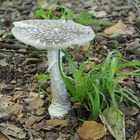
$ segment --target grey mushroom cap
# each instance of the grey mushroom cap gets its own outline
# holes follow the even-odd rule
[[[15,27],[12,28],[12,32],[15,37],[20,41],[25,43],[26,44],[33,46],[38,49],[40,50],[55,49],[62,49],[75,45],[81,45],[86,43],[90,41],[94,38],[95,35],[93,31],[90,27],[79,24],[74,22],[70,20],[66,21],[62,20],[41,20],[35,19],[37,20],[27,20],[15,22],[13,23]]]

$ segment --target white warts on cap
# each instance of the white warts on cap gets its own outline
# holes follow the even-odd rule
[[[13,34],[18,38],[16,39],[22,40],[20,39],[26,37],[29,39],[23,40],[22,39],[23,42],[42,50],[43,49],[60,49],[68,47],[74,45],[80,45],[85,43],[93,39],[94,38],[94,34],[93,30],[89,27],[75,23],[76,22],[70,21],[56,20],[26,20],[24,21],[20,21],[20,24],[17,22],[14,23],[15,27],[12,30]],[[40,47],[35,45],[37,44],[34,42],[39,39],[39,41]]]

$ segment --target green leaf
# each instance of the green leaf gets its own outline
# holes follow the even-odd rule
[[[74,83],[72,79],[64,75],[61,68],[60,61],[60,52],[59,50],[58,57],[58,64],[60,73],[63,80],[68,90],[68,92],[69,90],[71,94],[75,95],[76,93],[76,89]]]
[[[77,72],[76,67],[69,54],[64,50],[61,51],[65,54],[66,58],[66,60],[67,60],[70,66],[70,70],[72,73],[74,77],[75,77],[77,73],[76,70]]]
[[[40,10],[36,10],[34,13],[34,14],[33,18],[37,18],[40,17],[44,19],[49,19],[49,18],[46,13],[43,9],[38,9]]]
[[[125,88],[120,88],[119,92],[120,92],[122,96],[123,96],[127,99],[135,104],[140,108],[140,98],[136,96],[132,93],[130,91],[123,89]]]
[[[77,103],[84,107],[86,106],[86,109],[91,112],[93,119],[97,120],[100,111],[106,107],[109,107],[110,104],[112,104],[113,108],[119,117],[120,112],[116,101],[116,93],[121,99],[125,99],[123,97],[128,100],[140,106],[139,99],[131,93],[121,90],[122,89],[121,85],[119,85],[116,79],[118,71],[120,67],[119,62],[121,58],[121,54],[117,52],[116,53],[112,52],[110,52],[103,63],[99,64],[96,66],[90,71],[86,73],[84,71],[84,63],[80,63],[79,70],[74,63],[70,55],[65,51],[63,51],[68,62],[69,67],[69,71],[72,73],[72,77],[70,78],[64,75],[59,64],[61,76],[64,81],[69,92],[70,99],[73,103]],[[135,71],[138,74],[139,70],[136,66]]]
[[[118,61],[119,61],[117,57],[113,57],[111,63],[109,77],[110,75],[109,79],[110,78],[111,81],[114,77],[118,67]]]
[[[74,12],[70,9],[65,6],[61,5],[59,6],[58,7],[62,9],[61,18],[60,16],[61,19],[70,20],[71,18],[71,21],[74,17]]]
[[[76,15],[75,14],[75,18],[84,19],[90,19],[94,16],[90,13],[88,12],[84,12],[80,13]]]
[[[34,76],[38,79],[36,80],[42,81],[51,79],[49,78],[51,77],[47,74],[39,74]]]
[[[132,61],[134,62],[129,62],[121,64],[120,63],[120,67],[135,66],[140,66],[140,61]]]
[[[86,25],[90,25],[103,26],[110,26],[114,25],[114,23],[105,21],[98,21],[91,19],[85,19],[75,18],[74,21],[78,23]]]

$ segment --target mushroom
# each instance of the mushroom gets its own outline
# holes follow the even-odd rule
[[[81,45],[86,43],[90,41],[94,38],[95,34],[91,28],[83,25],[78,24],[70,20],[66,21],[62,20],[42,20],[37,19],[33,20],[25,20],[12,23],[16,26],[12,28],[12,32],[15,37],[20,41],[26,44],[33,46],[37,49],[42,50],[48,50],[48,56],[49,68],[51,83],[52,101],[50,105],[48,110],[51,117],[52,118],[61,118],[65,116],[68,112],[69,111],[71,106],[70,101],[67,95],[66,87],[62,79],[59,71],[58,62],[58,53],[60,49],[62,49],[76,45]],[[62,62],[62,60],[59,61]]]

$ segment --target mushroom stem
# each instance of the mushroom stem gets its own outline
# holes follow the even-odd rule
[[[60,74],[60,73],[58,65],[58,52],[60,51],[56,50],[48,50],[48,54],[49,68],[50,75],[51,81],[52,100],[52,101],[51,105],[50,105],[48,110],[51,117],[52,118],[60,118],[64,117],[65,113],[66,115],[70,109],[70,102],[67,95],[66,87],[64,83]],[[62,65],[62,56],[60,62]]]

